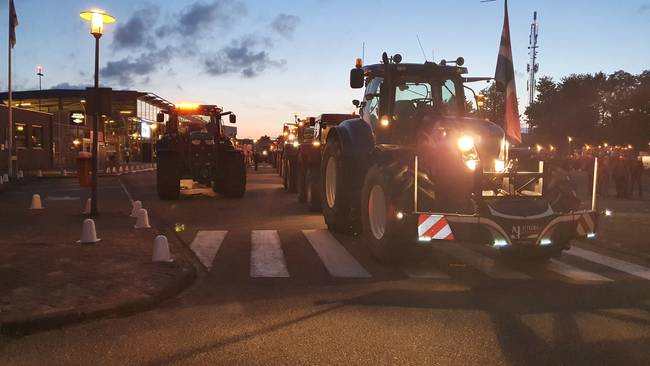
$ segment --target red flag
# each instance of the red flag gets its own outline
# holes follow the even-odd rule
[[[10,0],[9,19],[9,40],[12,48],[15,47],[16,43],[16,37],[15,28],[19,25],[17,15],[14,4],[14,0]]]
[[[521,131],[518,108],[518,102],[516,94],[516,89],[514,69],[512,53],[508,11],[507,0],[506,0],[504,9],[505,13],[501,40],[496,69],[495,76],[496,83],[499,90],[505,91],[505,115],[504,128],[507,137],[513,141],[519,143],[521,142]]]

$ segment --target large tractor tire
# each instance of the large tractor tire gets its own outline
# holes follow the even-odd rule
[[[287,159],[285,167],[286,168],[285,177],[286,184],[285,185],[285,190],[290,193],[297,193],[297,168],[295,160],[291,159]]]
[[[307,167],[305,163],[300,159],[296,166],[297,166],[296,173],[296,182],[297,198],[300,203],[305,203],[307,200],[307,190],[306,171]]]
[[[327,143],[323,152],[320,180],[321,182],[320,187],[321,205],[324,218],[329,230],[336,232],[343,232],[348,231],[351,226],[350,213],[351,207],[350,202],[352,198],[349,195],[349,187],[346,187],[345,174],[345,162],[342,158],[342,153],[337,140],[332,140]]]
[[[362,190],[361,203],[362,237],[372,255],[382,262],[392,262],[403,254],[399,252],[400,242],[407,240],[402,228],[395,212],[395,201],[388,172],[379,165],[373,165],[367,172]]]
[[[306,190],[306,201],[308,205],[308,209],[313,212],[317,212],[321,210],[320,185],[320,178],[317,170],[312,167],[309,167],[306,172],[305,176]]]
[[[246,184],[246,167],[242,153],[226,153],[224,157],[221,160],[221,164],[213,185],[213,190],[218,193],[222,194],[227,197],[240,198],[244,196]]]
[[[177,156],[171,151],[158,151],[157,168],[157,190],[159,198],[163,200],[175,200],[179,199],[180,193],[180,169],[181,171],[180,163]]]

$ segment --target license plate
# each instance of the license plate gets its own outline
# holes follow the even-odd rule
[[[525,239],[534,238],[538,235],[539,231],[539,226],[536,224],[526,224],[524,225],[513,225],[511,229],[510,237],[513,239]]]

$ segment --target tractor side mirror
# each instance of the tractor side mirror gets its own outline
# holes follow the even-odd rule
[[[231,124],[235,124],[236,122],[236,115],[231,113],[229,116],[229,121]]]
[[[309,126],[313,127],[314,125],[315,127],[316,121],[314,117],[310,117],[309,120]]]
[[[363,69],[359,68],[355,68],[350,70],[350,87],[356,89],[358,89],[363,88],[364,84],[364,73]]]
[[[355,98],[352,102],[352,103],[355,107],[359,108],[360,104],[360,101],[356,99]]]
[[[164,119],[164,113],[158,113],[156,117],[156,122],[160,123],[165,122]]]

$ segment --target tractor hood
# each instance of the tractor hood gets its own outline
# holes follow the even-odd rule
[[[468,136],[472,138],[475,144],[480,159],[486,161],[499,158],[504,146],[503,146],[505,134],[502,128],[496,124],[486,119],[468,117],[450,116],[442,116],[438,114],[429,114],[423,118],[421,130],[425,136],[430,136],[439,139],[447,140],[448,143],[455,146],[458,139],[464,136]]]

